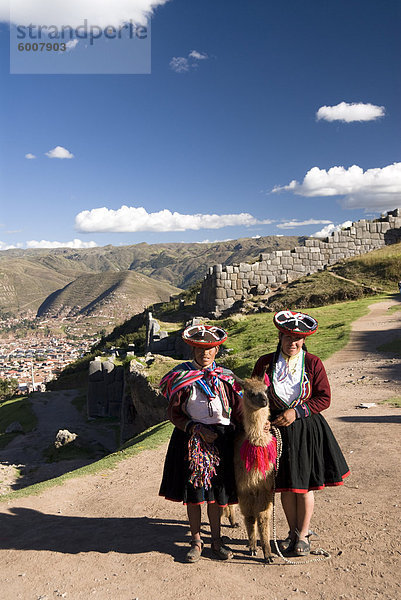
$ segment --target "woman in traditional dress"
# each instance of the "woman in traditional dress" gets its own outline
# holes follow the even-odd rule
[[[220,530],[221,508],[237,502],[233,464],[233,441],[235,425],[241,424],[242,416],[238,384],[233,379],[231,371],[216,366],[215,359],[220,346],[228,336],[222,328],[200,325],[187,327],[183,333],[183,340],[193,348],[193,361],[182,363],[165,375],[160,384],[161,389],[168,401],[168,416],[175,427],[172,434],[166,456],[162,481],[159,494],[170,500],[183,502],[186,506],[192,538],[191,545],[186,557],[187,562],[193,563],[199,560],[204,546],[201,536],[201,505],[206,502],[211,532],[211,550],[214,557],[223,561],[233,557],[232,550],[222,543]]]
[[[282,543],[282,549],[300,556],[310,554],[310,523],[314,507],[314,490],[322,489],[326,486],[339,486],[350,472],[335,438],[321,411],[329,407],[331,398],[330,387],[324,366],[319,358],[306,351],[305,338],[314,333],[318,327],[317,321],[307,314],[285,310],[275,314],[273,321],[279,332],[279,342],[276,352],[260,357],[254,368],[253,375],[262,376],[264,372],[270,380],[269,395],[272,424],[280,428],[282,439],[283,451],[276,480],[276,491],[281,493],[282,504],[289,528],[288,537]]]

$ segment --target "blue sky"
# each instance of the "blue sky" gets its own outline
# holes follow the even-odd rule
[[[400,108],[400,39],[401,7],[398,0],[332,0],[238,1],[155,0],[151,24],[152,69],[149,75],[10,75],[9,23],[0,23],[0,249],[70,242],[71,246],[217,240],[264,235],[311,235],[360,218],[371,217],[401,205]],[[115,0],[113,12],[104,16],[108,24],[117,24],[128,15],[118,8],[128,3]],[[6,16],[4,0],[0,0],[0,18]],[[82,17],[90,0],[82,0]]]

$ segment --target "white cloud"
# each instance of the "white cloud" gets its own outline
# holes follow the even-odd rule
[[[36,159],[36,156],[34,154],[28,153],[25,156],[25,158],[29,160]]]
[[[295,180],[284,186],[277,186],[271,191],[275,193],[282,191],[289,191],[295,194],[308,197],[319,197],[343,196],[341,204],[346,208],[361,208],[377,210],[390,209],[400,206],[401,182],[401,162],[389,165],[382,168],[373,168],[365,171],[355,164],[347,169],[342,166],[336,166],[327,170],[314,167],[307,172],[301,184]]]
[[[74,240],[67,242],[50,241],[44,240],[39,241],[35,240],[31,240],[26,242],[26,248],[53,248],[64,247],[78,249],[90,248],[97,247],[97,245],[94,241],[84,242],[82,240],[74,238]]]
[[[83,24],[85,18],[90,25],[96,25],[104,28],[108,26],[118,26],[131,20],[135,23],[146,25],[147,17],[151,15],[155,8],[164,4],[168,0],[119,0],[94,2],[93,0],[71,0],[59,2],[52,0],[12,0],[0,0],[0,21],[11,22],[15,24],[28,26],[32,23],[37,24],[62,26],[67,24],[73,28]]]
[[[8,244],[5,242],[0,241],[0,251],[2,251],[12,249],[21,248],[23,244],[19,243],[18,243],[15,245]]]
[[[362,122],[375,120],[384,116],[385,114],[385,109],[383,106],[379,106],[368,103],[350,103],[342,102],[334,106],[323,106],[318,109],[316,116],[317,120],[335,121],[350,122]]]
[[[197,61],[201,60],[205,60],[209,58],[207,54],[192,50],[187,57],[173,57],[170,61],[169,65],[171,69],[178,73],[182,73],[187,72],[192,68],[197,67]]]
[[[109,209],[105,207],[82,211],[75,217],[75,226],[78,231],[85,232],[127,232],[150,231],[159,232],[207,229],[218,229],[229,226],[238,226],[247,227],[252,225],[271,224],[272,220],[264,220],[260,221],[248,213],[219,215],[215,214],[201,214],[187,215],[165,209],[154,213],[148,213],[145,208],[123,206],[116,210]]]
[[[207,54],[205,53],[201,53],[195,50],[193,50],[189,53],[189,57],[193,58],[197,60],[204,60],[209,58]]]
[[[293,220],[279,224],[278,223],[277,228],[282,229],[289,229],[304,226],[313,225],[324,224],[328,224],[332,222],[328,220],[319,220],[311,219],[303,221],[298,221],[293,219]]]
[[[74,155],[65,148],[60,146],[56,146],[56,147],[49,151],[44,154],[49,158],[66,159],[70,159],[74,158]]]
[[[311,237],[315,237],[322,238],[327,237],[332,233],[335,231],[338,231],[344,228],[350,227],[352,225],[352,221],[345,221],[345,222],[339,225],[335,225],[331,223],[323,228],[319,231],[314,233],[315,234],[311,234]]]
[[[171,69],[176,72],[179,73],[188,72],[190,68],[188,59],[183,57],[173,57],[170,62],[169,64]]]

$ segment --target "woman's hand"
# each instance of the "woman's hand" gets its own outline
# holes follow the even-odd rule
[[[284,411],[273,421],[273,425],[278,426],[288,426],[294,422],[296,418],[296,413],[295,409],[291,408]]]
[[[199,428],[199,434],[201,437],[205,442],[210,444],[214,442],[217,437],[217,433],[214,432],[210,429],[202,425]]]

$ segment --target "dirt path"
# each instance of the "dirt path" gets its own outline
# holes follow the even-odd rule
[[[163,500],[157,496],[165,448],[146,452],[119,464],[115,470],[84,478],[67,481],[63,486],[49,490],[42,495],[0,504],[1,599],[43,600],[63,597],[72,600],[95,598],[103,600],[165,600],[199,598],[219,598],[263,600],[293,600],[307,597],[314,600],[369,600],[374,599],[395,600],[401,597],[399,528],[400,516],[399,432],[401,420],[401,410],[378,406],[363,411],[354,407],[361,402],[375,402],[400,394],[401,360],[375,353],[376,345],[401,333],[401,311],[387,313],[388,303],[374,304],[369,315],[356,322],[349,346],[326,362],[333,389],[333,403],[326,415],[343,449],[352,473],[343,487],[328,489],[317,493],[313,526],[320,534],[319,544],[331,552],[331,561],[293,566],[283,565],[279,559],[271,567],[247,556],[244,528],[223,531],[230,537],[235,556],[229,563],[221,564],[210,559],[206,549],[200,563],[193,565],[182,563],[189,537],[183,506]],[[281,509],[278,509],[278,534],[286,533]]]

